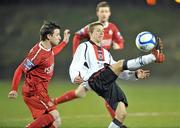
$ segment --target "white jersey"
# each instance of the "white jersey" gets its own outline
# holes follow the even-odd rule
[[[76,77],[80,75],[83,79],[85,81],[87,81],[92,74],[103,68],[105,63],[110,65],[116,63],[116,62],[112,57],[110,53],[110,52],[105,49],[94,44],[93,42],[87,41],[88,42],[81,43],[78,47],[74,55],[72,62],[70,66],[69,73],[70,73],[71,81],[74,83],[75,76]],[[125,75],[120,75],[121,78],[123,79],[130,79],[126,77],[129,76],[124,74],[132,74],[132,72],[130,71],[122,73]],[[125,77],[126,78],[123,78],[121,77]],[[134,77],[134,72],[133,75]],[[131,76],[132,78],[132,75]]]

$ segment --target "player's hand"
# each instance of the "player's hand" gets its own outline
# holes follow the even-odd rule
[[[67,29],[64,31],[64,37],[63,41],[67,43],[69,42],[70,35],[70,31],[71,30]]]
[[[137,70],[136,71],[136,77],[139,79],[145,79],[149,77],[150,75],[150,70],[147,70],[139,69]]]
[[[76,78],[75,76],[74,82],[75,84],[79,84],[83,83],[84,80],[83,79],[80,74],[79,72],[79,74]]]
[[[161,39],[162,38],[157,37],[156,40],[157,38],[157,45],[152,51],[152,55],[153,53],[156,58],[156,61],[154,62],[159,63],[163,63],[165,60],[165,55],[163,53],[163,43]]]
[[[13,90],[9,92],[8,97],[10,99],[16,99],[18,95],[17,91]]]

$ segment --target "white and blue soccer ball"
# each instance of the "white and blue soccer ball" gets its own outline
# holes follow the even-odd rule
[[[148,52],[153,49],[156,45],[156,39],[155,35],[154,35],[150,32],[146,31],[142,31],[144,32],[139,33],[136,38],[135,42],[138,49],[144,52]]]

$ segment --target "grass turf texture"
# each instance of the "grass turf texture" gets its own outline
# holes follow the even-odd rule
[[[176,85],[163,85],[159,83],[149,83],[135,82],[135,84],[131,82],[122,82],[121,80],[122,85],[121,87],[125,92],[128,98],[129,104],[128,112],[129,114],[125,122],[130,128],[180,128],[180,87]],[[84,99],[80,99],[70,102],[62,104],[58,106],[62,120],[62,128],[106,128],[111,121],[110,117],[104,106],[103,99],[97,96],[94,92],[90,92]],[[13,101],[6,98],[10,88],[10,83],[1,81],[0,84],[0,128],[23,128],[27,124],[32,121],[31,115],[29,111],[26,107],[21,96],[20,87],[19,90],[19,95],[18,99]],[[57,82],[51,82],[49,88],[49,93],[51,97],[62,95],[65,91],[73,89],[77,87],[67,82]]]

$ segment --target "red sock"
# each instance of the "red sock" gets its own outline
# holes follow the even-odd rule
[[[110,114],[112,118],[113,120],[115,116],[115,112],[107,102],[105,100],[105,105]]]
[[[75,90],[72,90],[68,92],[61,96],[57,98],[55,98],[54,103],[57,104],[63,103],[74,99],[77,98],[78,98],[75,94]]]
[[[45,114],[41,116],[31,123],[29,125],[27,128],[41,128],[49,125],[54,122],[54,119],[52,115],[48,114]]]

